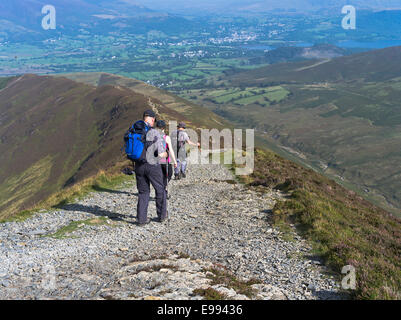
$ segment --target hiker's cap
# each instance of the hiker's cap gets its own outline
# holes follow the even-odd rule
[[[145,117],[149,117],[156,118],[156,115],[153,110],[146,110],[143,115],[144,119]]]
[[[186,124],[184,122],[180,122],[178,125],[178,128],[184,128],[185,129],[186,128]]]
[[[159,128],[166,128],[166,124],[165,121],[161,120],[159,120],[158,122],[157,120],[156,127]]]

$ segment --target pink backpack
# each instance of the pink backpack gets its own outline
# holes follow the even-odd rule
[[[163,146],[165,150],[166,150],[168,154],[168,158],[162,158],[160,159],[160,163],[164,164],[168,163],[169,165],[170,161],[170,157],[169,148],[166,142],[166,139],[167,135],[164,135],[163,138]]]

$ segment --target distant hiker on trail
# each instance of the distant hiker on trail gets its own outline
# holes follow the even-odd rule
[[[200,143],[195,143],[190,140],[188,135],[185,131],[186,125],[183,121],[178,124],[178,130],[171,134],[171,138],[174,149],[173,149],[177,159],[177,166],[175,169],[175,179],[179,179],[187,177],[186,176],[187,158],[187,154],[185,146],[186,142],[190,145],[200,147]]]
[[[155,113],[151,110],[146,110],[143,115],[143,119],[136,122],[125,135],[127,157],[133,161],[135,165],[135,172],[138,192],[137,217],[138,225],[147,225],[151,220],[147,218],[147,214],[150,195],[150,183],[154,187],[156,194],[156,204],[158,221],[162,222],[168,218],[167,208],[166,191],[163,181],[163,175],[160,160],[168,156],[163,145],[163,139],[158,130],[153,129],[156,119]]]
[[[173,167],[171,163],[173,163],[174,167],[174,169],[177,168],[177,163],[176,158],[174,154],[170,136],[169,136],[165,133],[166,125],[165,121],[161,120],[158,120],[156,126],[159,129],[164,141],[164,147],[166,151],[169,155],[167,158],[164,158],[160,159],[161,166],[162,168],[164,181],[164,185],[166,190],[167,199],[169,199],[168,190],[167,186],[170,181],[172,177],[173,171]]]

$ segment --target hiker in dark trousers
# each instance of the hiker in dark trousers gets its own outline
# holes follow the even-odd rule
[[[163,139],[158,130],[152,129],[155,123],[155,113],[151,110],[146,110],[143,116],[144,121],[149,130],[146,135],[146,142],[150,145],[147,149],[146,156],[146,162],[135,162],[135,170],[138,192],[137,219],[139,225],[147,225],[151,220],[147,218],[147,214],[150,195],[150,183],[154,187],[156,194],[156,204],[158,220],[160,223],[167,219],[167,207],[165,187],[163,181],[163,175],[160,163],[160,159],[168,156],[163,146]]]
[[[171,142],[171,138],[165,133],[166,125],[165,121],[159,120],[156,125],[157,129],[159,130],[161,135],[163,139],[163,143],[165,150],[168,154],[168,157],[160,159],[163,175],[164,180],[164,184],[166,191],[167,199],[169,199],[168,191],[168,184],[172,177],[173,171],[177,166],[177,162],[173,151],[173,147]],[[174,164],[174,169],[172,168]]]
[[[190,145],[200,147],[200,143],[195,143],[191,141],[188,135],[185,131],[186,125],[183,121],[178,124],[178,130],[174,132],[171,136],[171,138],[177,160],[177,168],[175,168],[175,179],[186,178],[187,158],[187,154],[185,146],[187,142]]]

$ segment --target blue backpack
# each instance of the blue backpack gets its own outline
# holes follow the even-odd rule
[[[148,132],[151,128],[142,120],[138,120],[140,121],[135,122],[132,126],[127,132],[124,137],[125,145],[125,151],[127,158],[133,161],[137,162],[146,163],[146,152],[149,144],[146,140],[146,136]]]

